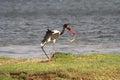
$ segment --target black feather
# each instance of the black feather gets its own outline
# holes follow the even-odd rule
[[[48,29],[46,32],[46,33],[43,40],[42,39],[42,43],[43,43],[48,40],[48,39],[52,34],[53,32],[52,31]]]

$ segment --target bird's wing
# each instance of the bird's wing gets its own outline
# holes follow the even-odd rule
[[[53,32],[51,37],[52,39],[53,40],[57,38],[58,36],[59,38],[60,32],[61,31],[56,30],[52,30],[52,32]]]
[[[49,31],[46,31],[46,33],[42,41],[42,43],[47,42],[48,42],[48,41],[51,36],[53,32],[51,30],[47,30]]]
[[[51,39],[52,37],[52,41],[53,40],[59,37],[60,34],[58,33],[54,33],[56,34],[52,34]]]

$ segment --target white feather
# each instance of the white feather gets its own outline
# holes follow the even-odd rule
[[[51,41],[51,37],[49,37],[48,40],[49,43]]]
[[[60,31],[56,30],[52,30],[53,34],[59,33],[60,35]]]

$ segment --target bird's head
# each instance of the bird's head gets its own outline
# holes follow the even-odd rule
[[[71,29],[69,24],[64,24],[63,27],[70,31],[71,34],[74,35],[75,35],[75,32]]]

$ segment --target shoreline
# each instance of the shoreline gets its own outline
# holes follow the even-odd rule
[[[40,45],[10,45],[8,46],[1,46],[0,49],[0,54],[1,52],[0,56],[5,56],[15,58],[39,58],[46,57],[42,51],[40,47]],[[77,45],[76,47],[74,43],[70,44],[72,45],[65,44],[61,45],[63,44],[57,43],[56,46],[56,50],[57,52],[62,51],[63,53],[65,52],[69,53],[70,52],[74,54],[78,54],[91,53],[120,53],[120,47],[111,47],[111,46],[107,48],[107,47],[104,46],[104,47],[97,45],[99,46],[95,45]],[[45,48],[46,51],[48,55],[51,55],[52,46],[48,44]]]

